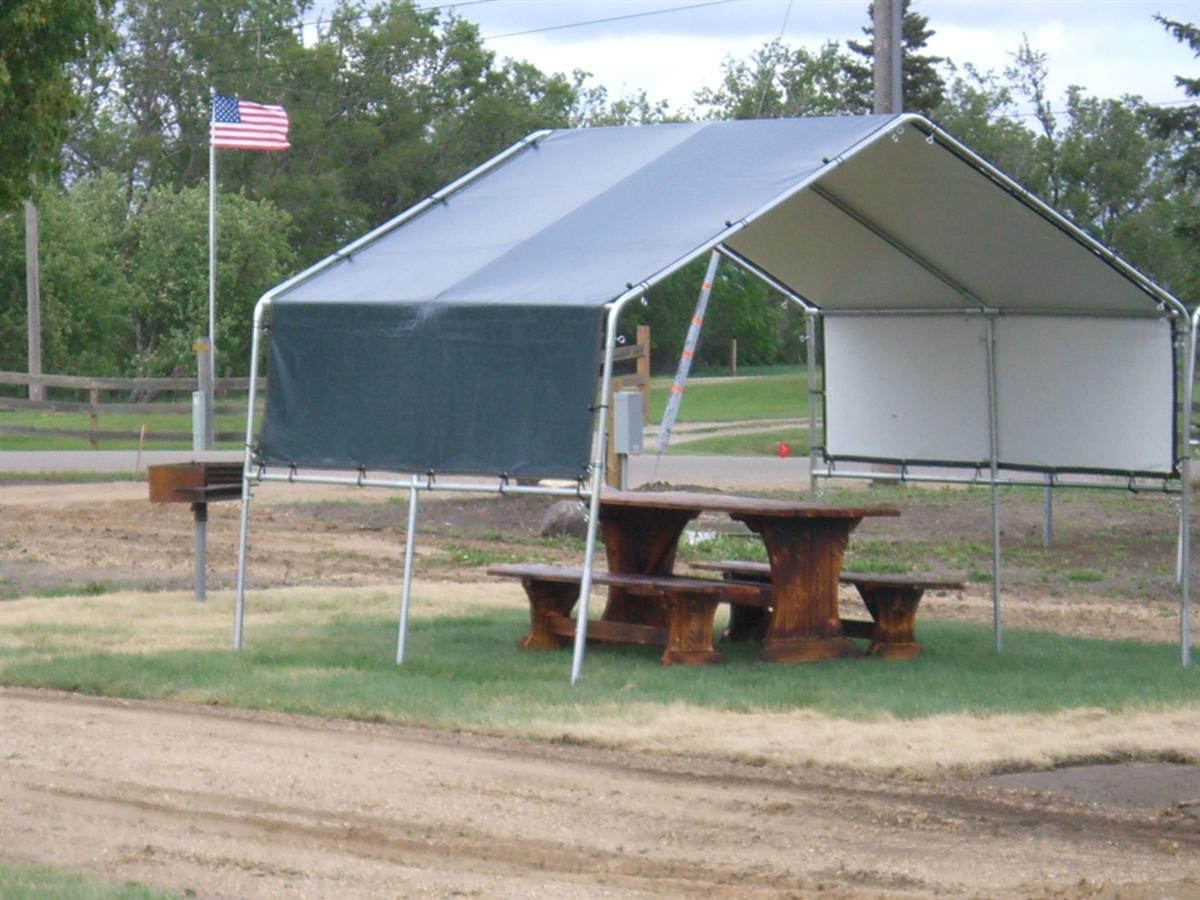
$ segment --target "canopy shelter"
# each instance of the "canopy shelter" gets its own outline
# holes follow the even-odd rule
[[[409,489],[410,515],[398,658],[402,660],[418,494],[426,490],[480,489],[453,476],[494,476],[490,490],[572,494],[592,504],[584,571],[591,572],[605,439],[594,374],[602,361],[601,399],[607,396],[621,308],[688,262],[715,249],[804,306],[814,338],[820,322],[825,338],[825,447],[814,449],[814,473],[847,475],[846,465],[871,461],[972,468],[993,490],[994,596],[999,647],[999,523],[995,490],[1005,472],[1044,472],[1061,484],[1073,472],[1152,480],[1181,492],[1182,653],[1188,663],[1188,459],[1181,426],[1190,403],[1194,334],[1185,306],[927,120],[905,115],[695,123],[537,132],[393,220],[264,295],[256,307],[252,366],[257,373],[260,337],[269,334],[270,387],[261,441],[248,415],[235,636],[240,646],[250,491],[254,480],[339,480],[324,470],[358,470],[354,481]],[[590,582],[584,577],[572,677],[579,677]],[[567,488],[516,484],[539,478],[566,479]]]

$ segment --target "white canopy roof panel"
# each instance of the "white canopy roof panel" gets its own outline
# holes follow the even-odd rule
[[[652,283],[720,242],[797,295],[823,310],[979,309],[1151,315],[1167,295],[924,120],[908,115],[732,121],[553,131],[529,140],[526,147],[479,169],[417,215],[405,214],[382,228],[360,247],[279,291],[274,301],[393,303],[603,305],[641,284]]]

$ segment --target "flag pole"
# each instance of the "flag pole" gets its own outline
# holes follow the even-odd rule
[[[215,384],[216,376],[215,353],[216,265],[216,217],[215,213],[216,191],[216,147],[210,136],[209,207],[209,284],[208,307],[208,383],[202,386],[205,396],[204,449],[213,449],[214,429],[212,420],[212,409],[215,402]]]

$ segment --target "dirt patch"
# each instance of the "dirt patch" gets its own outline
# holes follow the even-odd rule
[[[1200,892],[1200,835],[1194,817],[1170,806],[1124,807],[1080,803],[1058,794],[1035,795],[991,785],[914,783],[818,770],[764,768],[678,754],[670,756],[427,732],[418,729],[208,709],[175,703],[114,701],[7,689],[1,693],[0,854],[7,861],[50,862],[116,880],[134,879],[203,897],[298,896],[329,897],[813,897],[1186,897]]]
[[[943,717],[889,727],[886,747],[878,730],[803,713],[705,719],[686,709],[629,710],[568,737],[593,747],[441,734],[406,728],[8,690],[0,691],[0,860],[65,866],[120,881],[134,879],[206,897],[546,896],[885,897],[1200,897],[1200,839],[1195,768],[1155,763],[1154,727],[1174,728],[1168,743],[1200,758],[1196,708],[1144,720],[1082,710],[1052,719]],[[213,505],[209,525],[210,585],[216,594],[205,619],[190,601],[193,529],[187,506],[151,506],[142,483],[0,487],[0,596],[27,598],[0,606],[0,626],[11,627],[48,595],[98,593],[74,604],[114,623],[109,647],[127,648],[113,608],[137,601],[111,589],[170,591],[150,613],[186,647],[220,646],[228,639],[227,591],[235,572],[237,505]],[[1062,501],[1053,555],[1041,557],[1038,497],[1005,500],[1005,623],[1072,634],[1174,642],[1178,634],[1169,510],[1163,498]],[[394,609],[407,505],[393,494],[347,488],[265,485],[256,492],[249,569],[258,615],[271,615],[265,588],[293,596],[368,585],[363,601]],[[426,495],[417,558],[418,590],[466,603],[522,603],[517,585],[496,585],[482,573],[489,552],[578,563],[579,548],[535,538],[547,498]],[[903,543],[932,571],[961,576],[987,554],[987,504],[960,504],[937,492],[913,492],[901,520],[863,523],[855,542]],[[1142,764],[1064,769],[971,782],[951,773],[981,768],[960,756],[921,779],[893,777],[876,763],[889,749],[934,758],[952,734],[986,749],[1005,743],[1015,764],[1036,767],[1138,758]],[[922,616],[990,622],[989,585],[973,582],[964,593],[930,593]],[[853,774],[824,767],[832,748],[863,761]],[[1058,739],[1049,750],[1033,741],[1039,731]]]

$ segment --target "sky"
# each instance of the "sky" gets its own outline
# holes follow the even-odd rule
[[[418,6],[447,9],[478,24],[486,46],[499,56],[527,60],[546,73],[585,70],[615,98],[645,92],[651,101],[666,99],[673,109],[689,109],[695,89],[719,86],[723,59],[742,59],[775,37],[792,47],[819,48],[824,42],[861,39],[869,0],[559,0],[418,0]],[[914,0],[914,9],[927,17],[935,33],[925,52],[999,73],[1006,67],[1026,34],[1033,48],[1048,55],[1049,83],[1057,107],[1068,85],[1079,85],[1098,98],[1136,94],[1153,103],[1177,103],[1186,96],[1173,80],[1176,74],[1200,75],[1200,62],[1152,18],[1155,12],[1179,21],[1200,23],[1200,2],[1173,0]]]

